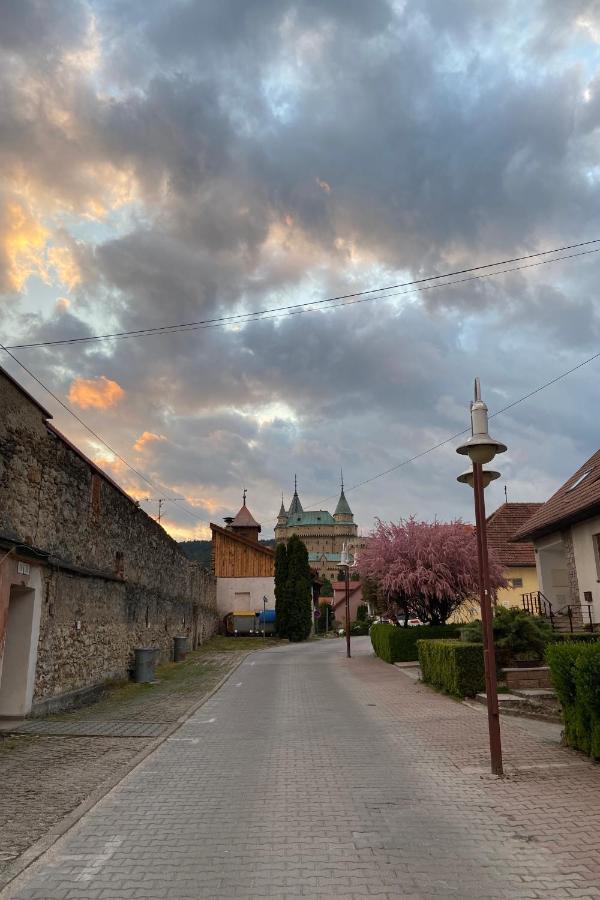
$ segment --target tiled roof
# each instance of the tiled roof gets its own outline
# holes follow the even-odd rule
[[[533,543],[512,543],[511,540],[515,534],[543,505],[543,503],[511,502],[503,504],[487,518],[487,531],[488,547],[494,550],[501,563],[505,566],[535,566],[535,556]]]
[[[530,519],[517,532],[516,536],[518,540],[541,536],[592,516],[600,514],[600,450],[595,452]]]
[[[260,527],[258,522],[254,518],[244,503],[233,520],[232,525],[235,527]]]

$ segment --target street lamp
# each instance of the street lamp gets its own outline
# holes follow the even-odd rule
[[[350,596],[349,583],[350,575],[349,571],[350,567],[349,553],[347,549],[347,545],[344,542],[340,560],[340,567],[346,569],[345,586],[345,628],[346,636],[347,658],[351,658],[350,627]]]
[[[471,437],[456,450],[460,455],[468,455],[472,463],[472,471],[463,472],[456,480],[471,486],[474,490],[480,600],[490,749],[491,769],[493,774],[502,776],[503,770],[493,630],[484,495],[484,489],[493,480],[499,477],[499,473],[492,470],[483,470],[482,466],[492,461],[497,453],[505,452],[508,447],[490,436],[488,430],[488,408],[481,398],[480,382],[476,377],[474,389],[474,400],[471,406]]]

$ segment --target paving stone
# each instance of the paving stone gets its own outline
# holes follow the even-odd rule
[[[577,755],[537,737],[509,720],[502,723],[504,750],[511,776],[500,780],[489,775],[486,715],[435,693],[371,656],[368,639],[355,639],[353,659],[346,661],[343,643],[325,641],[279,648],[248,658],[231,681],[92,810],[4,895],[12,900],[76,900],[80,898],[217,898],[292,897],[411,898],[453,897],[502,900],[599,896],[600,876],[600,770]]]

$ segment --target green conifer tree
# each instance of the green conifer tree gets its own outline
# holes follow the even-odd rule
[[[288,541],[287,550],[288,585],[287,596],[287,617],[285,623],[286,635],[291,642],[306,640],[310,634],[312,622],[312,614],[311,573],[308,558],[307,548],[297,535],[293,535]]]
[[[287,631],[289,601],[288,590],[288,555],[285,543],[279,543],[276,548],[275,557],[275,599],[276,621],[276,630],[279,636],[284,638],[288,636]]]

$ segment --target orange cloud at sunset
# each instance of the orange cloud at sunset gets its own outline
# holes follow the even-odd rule
[[[96,378],[76,378],[71,384],[68,395],[69,401],[83,409],[89,408],[106,409],[112,408],[121,400],[125,393],[118,383],[103,376]]]
[[[158,441],[165,441],[167,437],[148,431],[144,431],[133,445],[133,449],[139,452],[145,449],[147,444]]]
[[[2,237],[0,238],[7,261],[7,279],[12,290],[21,291],[30,275],[37,274],[46,279],[46,266],[44,251],[49,235],[48,231],[18,202],[8,202],[5,207],[2,217]]]

